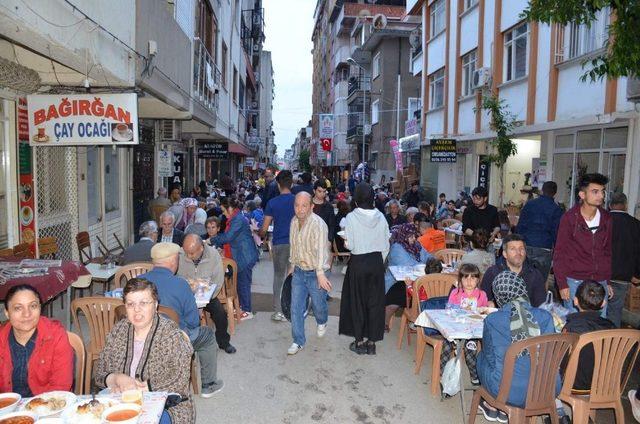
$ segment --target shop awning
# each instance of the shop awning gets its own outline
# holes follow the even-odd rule
[[[248,148],[243,145],[236,143],[234,143],[230,142],[228,148],[229,153],[234,153],[239,155],[248,156],[252,155],[252,153]]]
[[[418,151],[420,148],[420,133],[409,136],[400,138],[399,141],[400,147],[399,151],[402,152]]]

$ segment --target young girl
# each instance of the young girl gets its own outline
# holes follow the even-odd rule
[[[458,277],[458,287],[453,289],[449,295],[448,304],[460,305],[463,309],[475,310],[478,308],[488,306],[488,300],[485,292],[478,288],[480,280],[480,271],[476,265],[467,263],[460,266]],[[476,368],[477,350],[477,342],[473,341],[466,341],[463,347],[464,356],[470,375],[472,385],[478,385],[479,381]],[[441,375],[446,364],[451,357],[455,348],[454,343],[445,340],[440,360],[441,364]]]

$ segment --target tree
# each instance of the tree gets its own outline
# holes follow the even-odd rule
[[[537,21],[549,24],[556,23],[564,26],[569,23],[584,24],[591,24],[596,18],[596,13],[606,7],[610,7],[612,15],[609,31],[610,37],[606,44],[606,48],[603,53],[582,63],[586,71],[581,77],[582,82],[589,80],[593,82],[607,78],[614,78],[632,76],[640,76],[640,24],[640,1],[636,0],[529,0],[529,7],[523,12],[522,17],[530,21]]]
[[[311,172],[310,157],[310,151],[307,149],[305,149],[300,152],[299,159],[299,169],[305,172]]]
[[[495,164],[499,171],[499,182],[500,186],[499,201],[499,205],[502,206],[505,191],[504,184],[504,166],[509,157],[517,154],[517,146],[512,140],[515,123],[515,116],[509,111],[504,99],[500,99],[494,95],[490,96],[484,95],[482,103],[482,110],[485,110],[490,118],[490,126],[492,130],[496,132],[496,137],[492,139],[489,143],[492,153],[487,156],[487,160],[491,163]],[[476,113],[480,112],[476,109]]]

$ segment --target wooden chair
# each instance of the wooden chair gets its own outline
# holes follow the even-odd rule
[[[432,374],[431,381],[431,391],[433,395],[437,395],[440,390],[440,358],[444,342],[444,338],[437,336],[427,336],[422,328],[417,328],[417,334],[415,364],[414,374],[419,374],[423,361],[426,345],[430,345],[433,349],[433,353],[431,370]],[[413,285],[412,303],[416,305],[416,318],[420,311],[420,303],[419,296],[420,288],[423,286],[428,298],[448,296],[451,290],[455,285],[457,277],[451,274],[430,274],[418,279]],[[403,331],[403,326],[400,330]]]
[[[469,414],[469,424],[474,424],[481,398],[493,407],[503,411],[508,415],[509,422],[516,423],[524,423],[528,416],[530,424],[534,422],[536,416],[545,415],[550,415],[552,423],[559,423],[555,402],[556,388],[556,377],[563,359],[573,348],[577,343],[578,335],[569,333],[552,334],[534,337],[514,343],[507,350],[504,362],[502,379],[497,397],[493,397],[487,390],[481,387],[475,390]],[[526,402],[524,408],[515,407],[507,403],[513,377],[517,355],[526,349],[530,352],[524,357],[530,360],[530,373],[527,388]]]
[[[92,263],[102,263],[104,259],[100,258],[94,258],[91,247],[90,236],[88,232],[84,231],[78,233],[76,237],[76,243],[78,248],[80,261],[85,265]]]
[[[158,305],[158,313],[173,321],[179,325],[180,321],[180,317],[174,309],[170,307],[162,305]],[[124,304],[120,304],[120,305],[116,307],[115,312],[116,318],[116,322],[126,318],[126,307]]]
[[[89,333],[89,343],[86,349],[87,353],[87,358],[85,370],[85,376],[84,391],[91,392],[92,369],[94,360],[98,359],[99,354],[104,348],[106,337],[117,321],[116,316],[115,309],[122,304],[122,300],[117,298],[99,297],[86,297],[72,300],[71,309],[74,323],[76,324],[81,337],[82,337],[82,328],[78,319],[78,309],[82,312],[87,320]]]
[[[114,277],[114,288],[123,288],[129,280],[140,275],[145,273],[149,271],[153,268],[153,264],[149,262],[136,262],[124,266],[119,269],[116,273]]]
[[[0,249],[0,257],[9,257],[13,256],[13,249],[11,248],[6,248],[4,249]]]
[[[433,254],[435,258],[442,262],[446,264],[451,264],[454,262],[458,262],[466,252],[464,250],[456,249],[442,249],[437,251]]]
[[[235,261],[224,257],[222,260],[225,273],[224,283],[218,295],[218,299],[226,308],[229,326],[229,331],[231,335],[235,334],[235,327],[240,321],[240,309],[239,300],[237,292],[237,265]]]
[[[31,251],[30,246],[28,243],[21,243],[19,244],[14,246],[12,250],[13,250],[13,256],[20,258],[29,258],[33,259],[35,257],[33,252]]]
[[[72,332],[67,331],[69,342],[74,350],[75,368],[74,389],[74,393],[78,395],[86,394],[83,389],[86,355],[83,341],[80,336]]]
[[[38,239],[38,252],[40,258],[52,259],[56,259],[59,249],[56,237],[45,237]]]
[[[566,370],[564,383],[559,399],[571,405],[573,412],[573,423],[580,424],[587,424],[592,410],[614,408],[617,423],[625,423],[624,413],[621,401],[622,393],[633,370],[636,359],[640,350],[640,331],[631,329],[616,329],[590,332],[580,335],[574,351],[569,359]],[[579,364],[579,358],[581,350],[590,346],[593,350],[595,359],[591,384],[591,390],[587,394],[580,393],[579,395],[572,392]]]
[[[349,252],[340,252],[337,247],[335,240],[333,240],[332,243],[332,256],[330,266],[330,271],[332,268],[332,266],[334,262],[337,257],[345,257],[347,258],[346,263],[350,259],[351,253]]]

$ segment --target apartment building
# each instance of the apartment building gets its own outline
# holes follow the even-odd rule
[[[259,133],[260,141],[259,162],[264,164],[275,163],[276,146],[274,139],[275,135],[272,118],[273,112],[273,101],[275,97],[275,85],[273,68],[271,56],[271,52],[263,50],[261,53],[259,74],[256,78],[260,83],[260,108]]]
[[[412,58],[414,74],[422,77],[422,183],[451,197],[460,189],[468,190],[478,185],[480,177],[488,177],[491,202],[499,198],[498,170],[479,166],[489,151],[488,141],[492,136],[487,115],[477,112],[484,94],[494,93],[504,100],[516,118],[515,140],[519,153],[508,160],[504,170],[505,186],[504,201],[518,203],[526,173],[531,173],[533,182],[540,185],[547,179],[558,183],[557,200],[567,207],[573,205],[577,177],[586,172],[602,172],[610,177],[609,191],[623,191],[629,196],[631,213],[637,212],[640,147],[639,114],[626,98],[627,78],[582,83],[579,78],[585,72],[581,63],[602,52],[609,36],[606,29],[611,17],[609,10],[602,10],[592,26],[572,24],[565,26],[525,22],[519,17],[527,5],[527,0],[409,0],[406,6],[407,14],[422,17],[422,52]],[[447,138],[456,140],[456,163],[430,163],[430,139]]]

